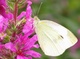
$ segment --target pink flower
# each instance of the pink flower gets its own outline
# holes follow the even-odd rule
[[[12,19],[13,15],[12,13],[8,12],[6,12],[6,10],[8,7],[6,1],[7,0],[0,0],[0,14],[5,18]]]
[[[28,38],[30,37],[27,35],[22,36],[22,35],[17,38],[19,39],[16,39],[14,43],[12,42],[7,43],[5,44],[5,48],[10,50],[16,54],[15,58],[16,56],[16,59],[32,59],[32,57],[36,58],[40,58],[41,54],[40,54],[37,52],[32,50],[32,47],[33,49],[35,44],[36,46],[35,42],[37,41],[37,38],[35,34],[32,38]],[[38,47],[38,46],[37,45],[37,47]]]
[[[7,27],[7,23],[8,19],[4,18],[1,14],[0,17],[0,32],[4,32],[5,31]],[[4,23],[4,21],[5,21],[5,22]]]
[[[78,49],[80,48],[80,38],[79,38],[77,43],[72,47],[70,49],[71,52],[75,53],[77,50]],[[80,28],[78,31],[78,34],[80,34]]]
[[[5,49],[4,44],[0,44],[0,59],[4,59],[5,57],[5,56],[9,55],[9,51]]]
[[[21,14],[16,18],[19,20],[26,15],[26,12],[25,11],[21,12]]]
[[[78,38],[78,42],[72,47],[71,46],[70,50],[72,53],[76,53],[76,52],[80,47],[80,38]],[[80,34],[80,30],[79,28],[77,32],[78,34],[79,36]]]
[[[7,17],[5,9],[6,8],[1,5],[0,6],[0,13],[3,17]]]
[[[27,1],[28,4],[26,10],[26,19],[27,21],[25,25],[24,24],[23,33],[25,34],[29,32],[33,32],[34,31],[33,26],[33,18],[31,17],[32,13],[31,4],[33,3],[31,1]]]
[[[13,18],[13,14],[10,12],[6,12],[8,6],[7,5],[7,0],[0,0],[0,33],[2,33],[7,34],[3,32],[7,31],[6,30],[8,25],[8,21],[12,19]],[[0,40],[3,40],[5,36],[5,35],[0,34]]]
[[[32,32],[34,31],[33,26],[33,19],[28,19],[26,23],[23,28],[23,33],[26,34],[29,32],[33,33]]]
[[[80,29],[78,29],[78,34],[80,34]]]
[[[7,5],[6,0],[0,0],[0,6],[3,5],[1,6],[7,7]]]
[[[27,1],[28,4],[26,10],[26,17],[27,19],[31,18],[32,12],[31,6],[32,2],[31,1]]]
[[[1,0],[0,5],[0,56],[1,58],[0,59],[5,59],[3,58],[12,59],[32,59],[33,57],[36,58],[40,58],[41,56],[41,54],[33,50],[33,48],[39,48],[39,45],[35,42],[37,42],[37,36],[34,34],[33,36],[34,31],[33,24],[33,18],[31,17],[32,13],[31,4],[33,3],[29,0],[27,0],[27,5],[28,3],[26,10],[26,11],[21,12],[21,13],[17,18],[15,23],[15,21],[13,15],[15,14],[12,14],[12,13],[8,11],[6,12],[7,7],[8,7],[6,2],[5,1],[7,0]]]
[[[0,40],[1,42],[4,38],[5,36],[6,38],[6,33],[1,32],[0,35]]]

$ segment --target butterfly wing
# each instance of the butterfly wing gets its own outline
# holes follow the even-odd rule
[[[41,48],[46,55],[53,56],[58,56],[62,54],[66,49],[74,45],[77,41],[77,39],[69,30],[62,26],[54,22],[46,20],[42,20],[44,21],[39,21],[35,27],[36,34],[38,35],[38,41],[40,45]]]
[[[68,45],[69,47],[70,45],[73,46],[77,42],[77,39],[74,34],[69,30],[67,28],[63,27],[63,26],[55,22],[49,21],[48,20],[43,20],[42,22],[44,22],[48,26],[55,30],[58,34],[61,35],[61,36],[64,40],[67,40],[65,41],[66,44]],[[68,44],[66,43],[66,41],[68,42]],[[69,44],[69,40],[71,44]],[[69,44],[69,45],[68,44]]]

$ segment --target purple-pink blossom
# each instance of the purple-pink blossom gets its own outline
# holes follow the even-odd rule
[[[32,13],[31,4],[33,3],[31,1],[27,1],[28,4],[26,10],[26,19],[27,21],[25,25],[24,24],[23,33],[27,34],[25,33],[27,33],[34,30],[33,27],[33,18],[31,17]]]
[[[0,33],[5,31],[7,27],[8,23],[8,19],[3,17],[4,16],[0,15]],[[4,23],[4,21],[5,21],[5,22]]]
[[[21,36],[23,35],[20,36],[13,42],[10,42],[5,44],[5,48],[10,50],[15,53],[16,53],[16,57],[15,55],[16,59],[21,59],[19,58],[25,59],[23,58],[30,59],[28,57],[32,58],[32,57],[36,58],[40,58],[41,54],[31,49],[35,47],[33,46],[37,44],[35,44],[37,40],[37,36],[35,35],[31,38],[30,39],[28,35]],[[38,49],[38,46],[37,47]]]
[[[5,9],[9,8],[8,7],[7,2],[7,0],[0,0],[0,15],[1,15],[5,18],[12,19],[13,18],[13,14]]]
[[[7,7],[7,0],[0,0],[0,6],[2,6]]]
[[[1,0],[0,5],[0,58],[3,59],[5,58],[10,59],[25,59],[40,58],[41,56],[41,54],[33,50],[33,48],[39,48],[39,45],[35,42],[37,42],[37,37],[35,33],[33,36],[34,31],[33,22],[33,18],[31,17],[32,13],[31,5],[33,3],[29,0],[25,1],[27,2],[27,6],[26,11],[22,11],[20,15],[16,16],[17,19],[16,19],[16,23],[14,19],[16,18],[12,17],[14,16],[14,13],[11,13],[10,10],[7,10],[8,6],[9,7],[6,1],[8,0]]]

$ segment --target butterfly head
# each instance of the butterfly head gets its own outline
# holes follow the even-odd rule
[[[34,16],[34,26],[36,26],[39,22],[40,21],[38,17],[36,16]]]

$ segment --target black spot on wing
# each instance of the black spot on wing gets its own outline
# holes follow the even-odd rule
[[[62,38],[64,37],[60,35],[61,39]]]

